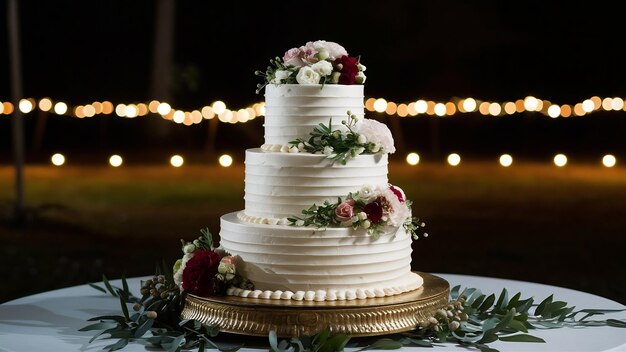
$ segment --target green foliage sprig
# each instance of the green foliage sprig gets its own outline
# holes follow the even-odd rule
[[[265,71],[255,71],[255,75],[259,76],[263,78],[263,83],[257,84],[256,94],[259,94],[264,87],[274,81],[276,77],[276,71],[294,71],[295,67],[291,65],[285,65],[283,61],[280,57],[276,57],[270,60],[270,66],[267,67]],[[297,83],[295,75],[291,75],[280,83],[288,84],[295,84]]]
[[[366,153],[372,154],[382,151],[380,146],[365,140],[354,128],[359,120],[358,116],[347,111],[348,118],[341,121],[348,131],[332,130],[332,117],[329,121],[328,125],[320,124],[313,129],[308,139],[299,138],[288,143],[291,147],[296,147],[301,151],[326,155],[328,159],[340,162],[345,165],[347,161],[361,154]]]

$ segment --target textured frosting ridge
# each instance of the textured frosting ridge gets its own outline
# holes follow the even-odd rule
[[[347,110],[363,118],[364,114],[364,93],[362,85],[309,85],[287,84],[278,85],[270,84],[265,87],[265,144],[272,144],[285,145],[298,138],[307,138],[314,127],[322,123],[327,124],[331,118],[335,129],[343,128],[341,121],[347,118]]]
[[[279,225],[255,224],[244,222],[238,219],[236,213],[229,213],[221,217],[220,246],[233,255],[239,255],[243,261],[241,273],[255,284],[256,291],[233,289],[228,294],[244,297],[305,300],[327,300],[360,299],[393,295],[416,289],[422,285],[422,278],[410,271],[411,253],[411,237],[401,228],[391,228],[375,240],[364,231],[341,228],[320,229]]]
[[[346,197],[348,193],[357,191],[363,184],[379,185],[387,183],[388,163],[387,154],[360,155],[349,161],[346,165],[327,159],[324,155],[303,153],[296,154],[264,152],[260,149],[250,149],[246,151],[245,170],[245,215],[255,218],[280,219],[301,214],[302,209],[307,209],[314,204],[323,204],[326,200],[334,202],[340,197]]]

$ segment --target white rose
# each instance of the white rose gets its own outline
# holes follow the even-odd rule
[[[372,119],[364,119],[357,124],[355,128],[356,132],[365,135],[368,141],[375,144],[380,146],[383,151],[387,153],[393,153],[396,151],[392,134],[388,127],[384,124]]]
[[[377,196],[376,188],[374,186],[370,185],[363,185],[361,189],[359,191],[359,196],[363,201],[367,203],[373,199]]]
[[[360,134],[357,141],[360,144],[365,144],[367,141],[367,139],[365,135],[361,134]],[[355,114],[354,116],[356,116]]]
[[[332,64],[330,62],[323,60],[325,61],[320,61],[312,65],[311,64],[311,69],[317,73],[322,76],[327,76],[331,74],[333,70]]]
[[[322,40],[318,40],[311,44],[317,51],[324,50],[328,52],[328,58],[331,62],[340,57],[348,54],[345,48],[338,44],[334,42],[329,42]]]
[[[287,70],[277,70],[275,73],[275,75],[274,79],[272,79],[271,83],[276,84],[284,83],[282,81],[288,79],[292,72]]]
[[[319,84],[319,83],[321,76],[310,67],[306,66],[301,68],[296,76],[296,80],[299,84],[304,85],[306,85]]]

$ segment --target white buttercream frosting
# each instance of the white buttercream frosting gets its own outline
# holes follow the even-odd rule
[[[362,85],[338,85],[334,84],[318,85],[308,85],[288,84],[278,85],[270,84],[265,87],[265,143],[271,145],[285,145],[298,138],[308,139],[311,131],[320,123],[327,124],[332,117],[333,129],[344,129],[340,122],[348,118],[347,110],[361,118],[364,116],[364,91]]]
[[[304,153],[293,154],[264,152],[260,149],[250,149],[246,151],[245,170],[245,215],[248,222],[270,223],[277,224],[282,219],[296,215],[300,215],[303,209],[307,209],[314,204],[322,205],[325,201],[336,202],[339,197],[345,198],[350,192],[358,191],[362,184],[380,185],[387,184],[387,170],[388,160],[386,154],[364,155],[359,155],[344,165],[338,162],[334,162],[323,155]]]
[[[282,225],[255,224],[239,220],[235,212],[221,216],[220,246],[233,255],[239,255],[243,262],[240,273],[255,284],[256,291],[249,291],[238,289],[231,289],[227,294],[244,297],[314,301],[329,300],[347,300],[394,295],[419,288],[424,283],[420,276],[411,272],[411,237],[401,228],[389,227],[376,241],[363,230],[354,230],[350,228],[334,228],[320,229]]]

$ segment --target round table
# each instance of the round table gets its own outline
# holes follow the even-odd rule
[[[111,339],[99,340],[91,344],[87,342],[95,332],[78,332],[80,328],[88,325],[87,319],[97,316],[111,314],[121,314],[118,300],[102,293],[86,285],[82,285],[42,293],[14,300],[0,305],[0,351],[99,351],[103,347],[117,341]],[[626,351],[626,333],[624,329],[609,327],[591,327],[587,328],[565,328],[546,330],[532,330],[531,334],[543,338],[547,343],[528,343],[496,342],[489,345],[494,348],[505,351]],[[523,299],[532,296],[538,301],[554,293],[555,300],[561,300],[580,309],[586,308],[605,309],[626,309],[626,306],[604,298],[575,290],[533,283],[503,279],[450,274],[435,274],[447,280],[452,287],[456,285],[478,288],[484,293],[499,293],[503,287],[507,289],[510,295],[521,291]],[[150,347],[136,343],[131,343],[122,351],[141,351],[152,350]],[[435,351],[467,351],[467,349],[450,344],[440,347],[434,347]],[[127,280],[132,292],[139,291],[139,281],[147,278],[135,278]],[[626,319],[626,311],[607,315],[601,318]],[[239,351],[267,351],[267,348],[261,349],[244,348]],[[424,351],[423,348],[406,347],[404,350]],[[110,282],[118,287],[122,285],[117,279]],[[219,342],[219,336],[214,340]]]

